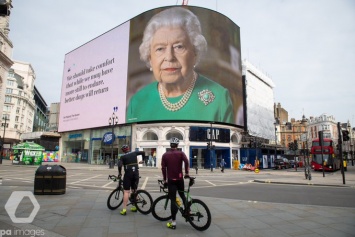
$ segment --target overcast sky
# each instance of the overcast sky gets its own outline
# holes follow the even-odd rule
[[[247,59],[272,79],[276,86],[274,90],[275,102],[280,103],[289,113],[289,118],[301,119],[303,114],[308,118],[312,116],[319,116],[324,113],[334,116],[337,122],[350,122],[354,128],[355,124],[355,0],[349,0],[189,0],[189,5],[202,7],[217,11],[227,16],[241,28],[242,59]],[[60,96],[65,54],[133,17],[153,8],[174,5],[181,5],[182,0],[105,0],[101,1],[87,0],[13,0],[10,22],[10,39],[13,43],[13,59],[31,63],[36,73],[36,86],[48,105],[60,101]]]

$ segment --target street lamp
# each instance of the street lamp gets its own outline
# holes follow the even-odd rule
[[[112,168],[114,168],[115,163],[115,159],[113,155],[113,144],[115,140],[114,129],[114,128],[118,123],[118,118],[115,114],[114,111],[111,116],[108,121],[109,121],[109,126],[113,127],[112,128],[112,132],[111,136],[112,134],[111,151],[111,159],[109,167]]]
[[[213,126],[212,128],[212,123],[210,123],[210,127],[209,138],[208,145],[210,160],[210,168],[212,173],[213,171],[213,166],[214,168],[213,161],[214,163],[213,158],[213,148],[214,148],[212,144],[213,144],[212,141],[212,132]]]
[[[3,117],[5,121],[4,126],[4,128],[2,140],[1,150],[0,159],[0,164],[2,164],[3,154],[4,146],[5,138],[5,134],[7,123],[7,117],[5,116]]]
[[[279,120],[275,119],[275,124],[274,122],[275,130],[275,155],[274,159],[278,158],[277,157],[277,129],[278,121]]]

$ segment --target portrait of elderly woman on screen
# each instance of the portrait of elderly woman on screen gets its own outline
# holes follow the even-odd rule
[[[140,57],[146,64],[152,73],[156,81],[150,83],[134,94],[130,100],[127,111],[127,122],[135,122],[153,120],[192,120],[215,121],[227,123],[234,123],[234,118],[233,107],[229,93],[227,89],[215,82],[198,73],[194,70],[203,52],[207,51],[207,43],[205,37],[202,35],[200,23],[196,15],[184,8],[178,7],[174,7],[163,11],[153,16],[148,23],[144,31],[143,39],[139,49]]]

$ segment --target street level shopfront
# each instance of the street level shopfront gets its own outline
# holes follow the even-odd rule
[[[129,145],[132,150],[136,149],[145,151],[145,157],[142,157],[143,161],[143,166],[160,167],[162,155],[170,148],[169,141],[171,137],[178,137],[180,141],[179,148],[186,153],[190,163],[191,168],[205,169],[218,168],[222,159],[226,162],[226,168],[231,168],[233,160],[238,160],[239,154],[241,135],[241,129],[227,125],[199,123],[154,123],[150,124],[135,124],[123,126],[116,126],[113,130],[113,143],[106,144],[104,137],[108,134],[112,133],[112,128],[100,128],[88,130],[75,131],[62,133],[61,146],[62,162],[83,162],[91,164],[107,164],[113,155],[116,162],[121,153],[120,147],[124,144]]]

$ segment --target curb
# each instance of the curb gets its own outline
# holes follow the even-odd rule
[[[253,182],[258,183],[276,184],[281,184],[296,185],[311,186],[315,186],[332,187],[349,188],[354,188],[354,186],[346,185],[347,184],[342,185],[334,184],[321,184],[309,183],[305,183],[287,182],[276,181],[266,180],[253,180]]]

